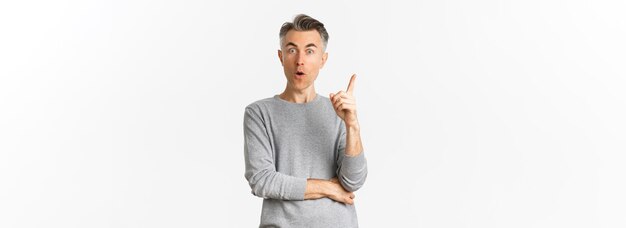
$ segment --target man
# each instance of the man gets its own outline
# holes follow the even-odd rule
[[[264,198],[261,218],[260,227],[358,227],[356,211],[354,205],[354,192],[364,184],[367,174],[367,166],[361,142],[359,124],[357,119],[356,104],[353,94],[356,76],[352,75],[346,91],[340,91],[326,98],[316,93],[314,82],[329,56],[325,51],[329,35],[322,23],[306,15],[300,14],[295,17],[293,22],[284,23],[280,30],[280,49],[277,54],[283,67],[287,82],[285,90],[279,95],[257,101],[246,107],[244,119],[245,157],[245,175],[255,196]]]

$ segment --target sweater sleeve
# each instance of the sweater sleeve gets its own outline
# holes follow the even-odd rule
[[[265,123],[259,111],[255,110],[248,106],[245,111],[244,120],[244,141],[245,177],[250,185],[252,194],[259,197],[266,198],[288,200],[304,200],[304,196],[306,189],[307,179],[287,175],[277,172],[275,166],[273,153]]]
[[[338,168],[337,173],[338,179],[342,186],[348,191],[352,192],[356,191],[362,187],[366,179],[368,171],[367,168],[367,163],[363,150],[359,155],[355,156],[349,156],[345,155],[346,139],[346,135],[345,126],[342,122],[341,127],[341,132],[339,140],[337,164]]]

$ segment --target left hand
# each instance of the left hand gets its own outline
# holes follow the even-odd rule
[[[358,124],[357,116],[356,111],[356,101],[353,95],[354,88],[356,76],[354,73],[351,78],[348,86],[346,92],[340,91],[335,94],[331,93],[329,97],[333,105],[334,109],[336,113],[345,123],[346,127],[353,126],[357,126]]]

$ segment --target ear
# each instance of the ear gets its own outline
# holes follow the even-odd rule
[[[282,51],[281,50],[277,50],[279,61],[280,59],[281,65],[285,66],[284,65],[282,57]]]
[[[322,63],[320,68],[324,68],[322,67],[324,66],[326,61],[328,57],[328,53],[326,52],[325,52],[322,57]]]

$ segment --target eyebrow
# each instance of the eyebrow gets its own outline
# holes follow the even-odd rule
[[[311,43],[308,44],[304,47],[313,47],[317,48],[317,46],[315,44]],[[291,42],[290,42],[285,45],[287,46],[291,46],[298,47],[295,43]]]

